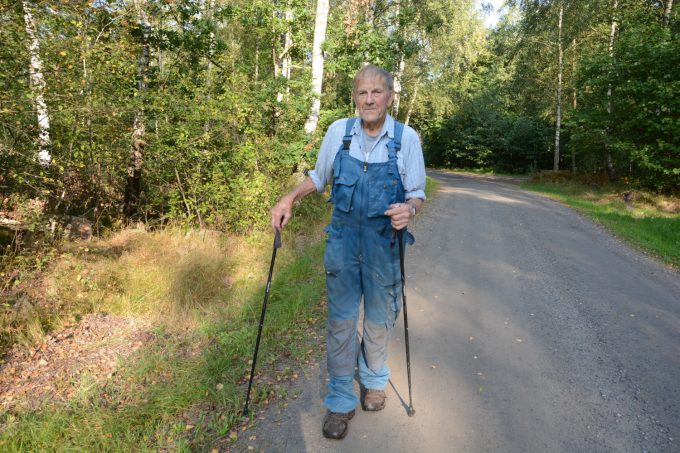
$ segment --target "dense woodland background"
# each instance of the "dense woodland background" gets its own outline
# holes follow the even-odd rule
[[[381,65],[395,74],[397,97],[392,114],[421,133],[428,165],[464,168],[490,168],[505,172],[564,170],[597,178],[620,179],[658,192],[680,193],[680,26],[672,0],[509,0],[497,28],[487,30],[473,0],[247,0],[100,0],[80,1],[0,0],[0,215],[5,229],[49,229],[75,216],[89,219],[97,230],[140,220],[150,225],[174,222],[238,232],[266,223],[269,208],[287,186],[312,165],[324,129],[335,119],[353,114],[350,78],[365,61]]]

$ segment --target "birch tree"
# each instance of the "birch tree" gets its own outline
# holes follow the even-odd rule
[[[414,106],[417,96],[418,90],[420,83],[420,79],[418,78],[415,82],[413,89],[413,91],[410,97],[411,98],[409,104],[404,123],[405,125],[409,125],[409,123]]]
[[[400,46],[399,51],[399,61],[394,76],[394,97],[392,109],[392,116],[396,118],[398,117],[401,96],[402,88],[402,79],[404,74],[405,64],[405,58],[403,46]],[[395,21],[395,33],[402,33],[401,20],[400,21],[401,5],[401,0],[396,0]]]
[[[316,130],[318,124],[321,105],[322,86],[324,71],[324,56],[322,46],[325,39],[329,9],[329,0],[317,0],[317,7],[316,11],[312,60],[312,86],[313,98],[309,116],[304,127],[306,133],[311,134]]]
[[[135,114],[132,130],[131,146],[129,152],[129,161],[127,170],[126,187],[124,201],[124,216],[129,219],[136,211],[138,207],[141,191],[145,140],[145,120],[143,108],[139,108]],[[150,56],[150,48],[149,41],[151,29],[151,25],[146,10],[146,0],[134,0],[133,4],[138,18],[138,23],[141,33],[141,43],[137,65],[137,94],[142,100],[148,87],[147,81]]]
[[[293,41],[291,29],[291,23],[293,19],[293,12],[289,3],[283,13],[283,17],[286,29],[281,38],[283,43],[283,48],[280,53],[277,53],[277,47],[275,44],[272,48],[272,53],[274,68],[274,72],[275,78],[284,77],[286,80],[286,87],[285,92],[277,92],[277,102],[283,102],[284,96],[289,94],[289,82],[291,78],[292,61],[291,54],[291,50],[293,46]],[[280,13],[274,13],[278,15]]]
[[[25,30],[28,37],[28,47],[30,58],[29,71],[30,83],[34,108],[37,115],[38,131],[38,144],[39,150],[37,154],[37,159],[40,165],[45,168],[50,166],[52,159],[50,150],[51,146],[50,131],[50,121],[49,112],[44,97],[46,85],[43,73],[43,65],[40,53],[40,46],[35,19],[28,1],[23,0],[22,4],[25,26]]]
[[[612,7],[612,14],[609,41],[609,47],[608,47],[610,59],[614,60],[614,46],[618,23],[617,18],[618,0],[613,0]],[[614,181],[616,177],[610,145],[608,143],[605,147],[606,168],[608,177],[610,181]],[[608,86],[607,95],[607,113],[611,120],[612,113],[612,83],[610,82]]]
[[[562,115],[561,117],[562,91],[563,63],[562,25],[563,23],[563,4],[561,1],[559,5],[558,30],[558,76],[556,100],[556,121],[555,142],[553,171],[559,171],[560,149],[560,134]]]
[[[673,6],[673,0],[665,0],[663,16],[663,21],[662,21],[664,26],[668,26],[670,23],[670,17]]]

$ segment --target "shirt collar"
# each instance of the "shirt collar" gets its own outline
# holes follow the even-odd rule
[[[382,137],[386,133],[389,138],[394,138],[395,120],[391,117],[392,116],[388,113],[383,124],[383,127],[378,137]],[[360,117],[357,119],[359,120],[354,122],[352,133],[358,136],[363,135],[363,129],[361,125],[362,121]]]

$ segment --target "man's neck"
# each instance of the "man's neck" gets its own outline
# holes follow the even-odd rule
[[[362,121],[362,126],[364,133],[372,137],[379,135],[382,130],[384,124],[386,119],[386,116],[380,120],[376,122],[370,123]]]

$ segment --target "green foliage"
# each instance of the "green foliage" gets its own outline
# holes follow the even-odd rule
[[[574,130],[574,138],[584,151],[596,153],[606,147],[612,149],[620,174],[628,174],[643,186],[661,191],[678,192],[680,187],[680,101],[675,94],[680,91],[680,79],[677,68],[680,64],[680,41],[679,34],[657,22],[657,18],[642,11],[629,18],[630,24],[616,41],[613,58],[594,54],[582,64],[581,81],[584,94],[583,107],[579,110]],[[611,114],[607,114],[607,105],[611,102]],[[613,88],[611,96],[606,95],[609,87]]]
[[[424,138],[426,154],[431,164],[467,168],[492,166],[502,171],[518,172],[552,167],[555,142],[557,74],[557,17],[560,6],[564,6],[562,45],[565,50],[562,78],[560,161],[562,168],[571,167],[572,159],[578,171],[584,173],[604,173],[608,160],[612,162],[615,173],[644,187],[663,192],[678,192],[680,181],[680,108],[678,104],[680,53],[676,14],[672,13],[667,24],[662,17],[662,4],[658,2],[622,2],[614,11],[611,2],[588,2],[546,1],[511,2],[510,12],[488,36],[486,48],[478,53],[476,65],[461,77],[454,96],[431,106],[433,112],[444,112],[437,121],[429,121]],[[612,17],[616,18],[616,33],[611,55],[609,47]]]
[[[131,4],[111,0],[92,3],[64,3],[53,8],[28,2],[38,23],[40,52],[45,80],[54,165],[46,172],[36,164],[37,127],[28,77],[29,57],[21,3],[0,9],[4,61],[0,74],[3,86],[0,102],[0,190],[7,205],[13,193],[46,202],[45,215],[62,214],[85,216],[104,226],[121,221],[123,198],[128,177],[133,125],[138,118],[144,122],[141,203],[134,217],[148,222],[178,220],[204,226],[245,231],[262,224],[270,205],[286,186],[291,174],[306,165],[303,159],[305,139],[301,131],[309,109],[309,75],[303,72],[290,80],[274,76],[271,51],[282,52],[281,34],[290,31],[295,45],[288,51],[293,64],[307,60],[305,49],[311,38],[308,2],[300,0],[287,5],[293,13],[291,21],[270,2],[230,2],[209,8],[208,2],[145,2],[146,14],[152,19],[145,39],[138,14]],[[140,89],[140,54],[146,45],[151,59],[143,79],[146,88]],[[288,92],[282,102],[276,100],[278,93]],[[7,210],[14,211],[20,207],[13,203]]]

